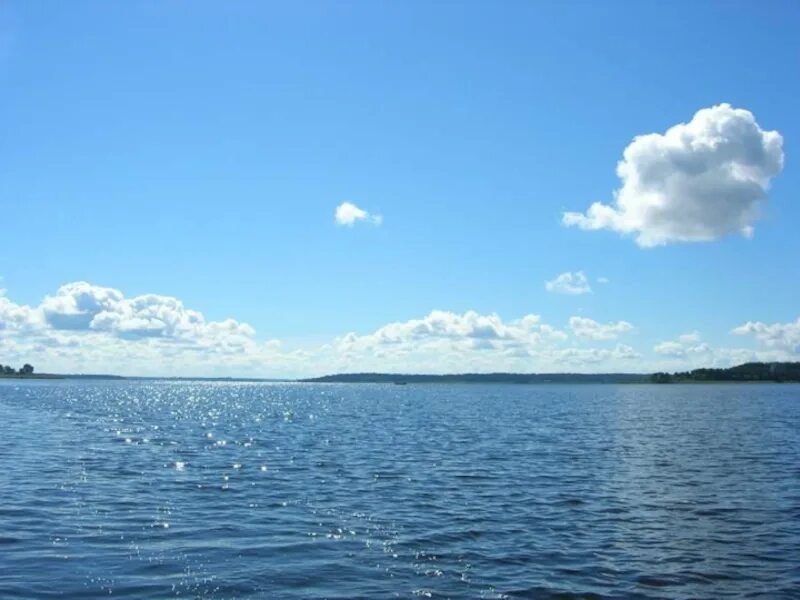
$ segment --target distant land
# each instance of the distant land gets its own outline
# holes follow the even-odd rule
[[[728,368],[701,368],[690,371],[669,373],[661,372],[651,374],[621,373],[509,373],[415,374],[379,373],[343,373],[303,379],[290,379],[231,377],[155,377],[123,376],[107,374],[64,374],[34,373],[33,368],[16,370],[0,368],[0,379],[72,379],[157,381],[254,382],[341,383],[372,383],[395,384],[422,383],[496,383],[519,384],[564,383],[595,383],[614,384],[647,383],[667,384],[675,383],[738,382],[800,382],[800,362],[751,362]]]
[[[644,374],[624,373],[601,373],[593,374],[571,373],[475,373],[433,375],[417,374],[357,373],[338,374],[299,380],[304,382],[321,383],[501,383],[523,384],[544,383],[660,383],[731,382],[800,382],[800,362],[765,363],[755,362],[724,369],[703,368],[685,372]]]
[[[710,382],[719,382],[723,381],[734,382],[800,382],[800,362],[751,362],[724,369],[712,368],[701,368],[686,372],[664,373],[656,373],[650,376],[649,380],[654,383]]]
[[[339,374],[299,380],[303,382],[316,383],[504,383],[521,384],[544,383],[629,383],[649,381],[650,375],[642,374],[618,373],[597,374],[563,373],[540,374],[532,373],[499,373],[430,374],[353,373]]]
[[[199,381],[222,382],[230,381],[243,382],[288,382],[293,380],[286,379],[264,378],[211,377],[183,377],[179,376],[163,377],[123,376],[111,374],[67,374],[37,373],[32,365],[27,363],[17,370],[9,365],[0,365],[0,378],[17,379],[80,379],[103,380],[155,380],[178,381]]]

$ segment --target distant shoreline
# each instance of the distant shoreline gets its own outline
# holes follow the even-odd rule
[[[445,374],[357,373],[343,373],[311,378],[294,379],[231,377],[157,377],[125,376],[106,374],[72,374],[28,373],[0,374],[0,379],[22,380],[27,379],[158,381],[171,381],[279,383],[371,383],[404,385],[411,383],[483,383],[528,384],[573,383],[598,384],[626,384],[647,383],[664,384],[687,383],[800,383],[800,362],[782,362],[768,363],[752,362],[725,369],[705,368],[684,372],[667,373],[663,372],[649,374],[639,373],[512,373],[508,372]]]
[[[686,372],[664,373],[596,373],[592,374],[580,373],[475,373],[428,375],[418,374],[356,373],[326,375],[321,377],[303,379],[298,381],[313,383],[391,383],[398,384],[421,383],[488,383],[521,384],[577,383],[594,384],[689,384],[712,383],[781,383],[800,382],[800,361],[791,363],[748,363],[725,369],[704,368]]]
[[[5,379],[64,379],[69,377],[69,376],[54,374],[34,374],[28,375],[14,374],[8,375],[4,374],[0,374],[0,380]]]
[[[600,373],[594,374],[572,373],[473,373],[451,374],[402,374],[380,373],[346,373],[297,380],[304,383],[378,383],[399,384],[424,383],[494,383],[517,384],[568,383],[644,383],[649,381],[650,374],[614,373]]]
[[[291,379],[261,378],[217,377],[197,377],[175,376],[129,376],[106,374],[63,374],[37,373],[30,375],[19,375],[21,374],[8,375],[0,374],[0,380],[9,379],[72,380],[96,380],[145,381],[194,381],[217,382],[261,382],[265,383],[272,382],[296,382],[299,380]]]

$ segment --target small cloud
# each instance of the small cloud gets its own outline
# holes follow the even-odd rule
[[[606,277],[599,277],[595,280],[599,283],[602,284],[607,284],[611,281]]]
[[[616,170],[621,183],[612,203],[595,202],[584,212],[565,212],[562,218],[563,224],[586,230],[606,229],[635,236],[636,243],[643,248],[678,242],[711,241],[736,232],[747,238],[752,238],[759,209],[766,199],[770,181],[782,171],[784,159],[783,140],[779,132],[763,130],[750,111],[721,104],[697,111],[690,122],[677,124],[664,132],[636,136],[625,149]]]
[[[559,275],[554,279],[545,283],[545,287],[548,292],[558,293],[572,295],[578,295],[592,292],[587,276],[581,271],[575,272],[566,272]]]
[[[569,325],[575,336],[586,339],[601,340],[608,340],[617,338],[620,334],[624,334],[633,330],[633,326],[627,321],[610,322],[605,324],[597,322],[589,318],[574,316],[569,319]]]
[[[336,224],[342,226],[351,226],[360,221],[369,222],[376,226],[380,226],[383,222],[383,217],[380,215],[372,215],[367,211],[350,202],[344,202],[336,207],[335,216]]]

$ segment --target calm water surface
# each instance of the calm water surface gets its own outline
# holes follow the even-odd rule
[[[3,381],[0,389],[0,597],[261,598],[651,598],[800,598],[800,385],[613,386],[609,385],[345,385]]]

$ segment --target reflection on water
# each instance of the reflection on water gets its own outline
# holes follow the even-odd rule
[[[0,383],[0,490],[0,596],[85,598],[125,595],[138,598],[188,597],[349,598],[360,597],[539,598],[798,597],[800,571],[800,385],[613,386],[609,385],[336,385],[130,382],[9,381]]]

